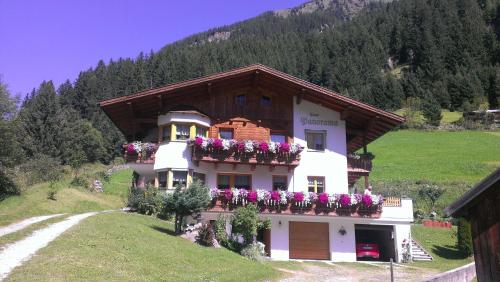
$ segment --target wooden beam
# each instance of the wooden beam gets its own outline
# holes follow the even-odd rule
[[[298,92],[296,102],[297,105],[301,103],[304,95],[306,91],[307,90],[303,88]]]
[[[347,146],[348,148],[352,146],[352,145],[356,143],[361,142],[362,145],[366,144],[366,136],[371,129],[377,124],[378,120],[380,117],[378,116],[376,116],[372,118],[368,120],[367,119],[367,124],[363,130],[357,134],[357,136],[348,142]]]
[[[345,120],[350,116],[352,115],[352,107],[350,106],[349,105],[346,109],[341,112],[340,118],[341,120]]]
[[[162,114],[163,106],[163,94],[162,96],[161,94],[157,96],[158,100],[158,115]]]

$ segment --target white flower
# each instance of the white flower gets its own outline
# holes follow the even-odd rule
[[[228,150],[231,148],[231,141],[226,139],[224,139],[223,138],[222,143],[223,150],[227,151]]]
[[[254,141],[248,140],[246,141],[245,142],[245,152],[250,153],[252,153],[254,151],[254,147],[253,142]]]
[[[280,204],[287,204],[287,192],[282,190],[278,193],[280,193]]]
[[[297,144],[293,143],[295,144],[291,144],[290,149],[290,153],[295,154],[299,152],[301,148],[301,146]]]
[[[232,203],[237,203],[239,198],[239,191],[240,193],[239,189],[233,188],[231,189],[233,196],[232,201],[234,202]]]
[[[380,196],[376,195],[371,195],[372,203],[372,205],[378,205],[380,202]]]
[[[358,196],[357,198],[355,194],[351,194],[350,196],[351,200],[351,205],[356,205],[358,202]]]
[[[137,141],[133,143],[134,149],[137,152],[135,153],[140,153],[142,150],[142,143],[141,141]]]
[[[277,151],[278,147],[276,142],[271,142],[273,141],[269,142],[268,146],[269,148],[269,152],[273,153],[274,155]]]
[[[201,146],[203,149],[207,149],[207,148],[209,144],[208,140],[205,138],[203,138],[202,141]]]

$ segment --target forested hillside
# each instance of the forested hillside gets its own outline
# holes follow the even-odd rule
[[[2,143],[0,166],[11,166],[42,155],[66,164],[80,160],[110,162],[116,153],[114,147],[124,139],[98,107],[98,101],[113,97],[126,95],[142,90],[254,63],[261,63],[384,109],[391,110],[401,108],[408,97],[419,97],[424,106],[454,110],[471,110],[488,101],[491,108],[497,107],[500,94],[500,13],[498,0],[402,0],[389,3],[365,0],[318,1],[309,6],[280,12],[270,12],[246,21],[204,32],[166,46],[156,53],[140,54],[134,59],[121,59],[97,63],[96,67],[82,72],[74,82],[68,81],[57,87],[51,82],[44,82],[24,99],[19,112],[13,107],[1,107],[0,139]],[[1,87],[0,96],[8,97],[6,87]]]

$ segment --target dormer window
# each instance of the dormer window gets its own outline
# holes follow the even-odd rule
[[[246,95],[238,95],[236,96],[235,97],[235,104],[239,106],[244,106],[246,103]]]
[[[266,107],[271,106],[271,97],[267,96],[261,96],[260,105]]]

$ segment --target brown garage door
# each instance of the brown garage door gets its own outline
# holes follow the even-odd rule
[[[289,257],[292,259],[317,259],[330,260],[329,233],[328,223],[297,222],[290,222],[289,227]]]

